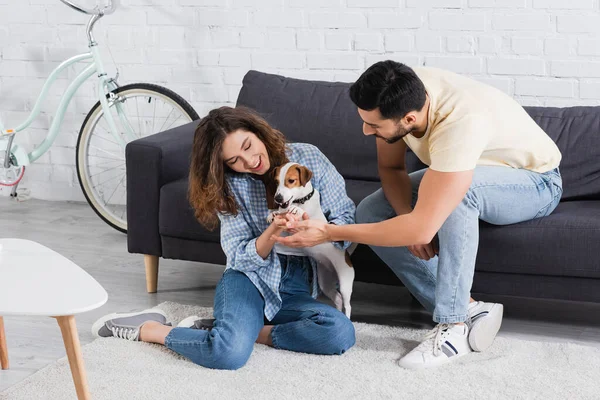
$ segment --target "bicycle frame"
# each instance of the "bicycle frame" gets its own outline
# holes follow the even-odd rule
[[[89,45],[90,51],[73,57],[63,62],[56,68],[52,72],[47,79],[35,104],[28,118],[14,129],[5,129],[0,118],[0,134],[8,136],[13,135],[27,128],[40,113],[41,105],[48,93],[49,89],[60,74],[68,67],[81,61],[92,60],[90,64],[80,72],[73,82],[69,85],[60,102],[46,137],[38,147],[28,154],[10,141],[0,151],[7,151],[6,147],[11,146],[10,152],[14,151],[19,166],[31,164],[40,157],[50,148],[57,136],[67,108],[74,95],[84,82],[96,73],[98,78],[98,97],[107,120],[112,135],[124,148],[127,143],[120,134],[110,110],[109,100],[107,100],[107,94],[118,87],[114,80],[107,77],[100,55],[97,43],[90,34],[93,24],[100,18],[96,16],[88,22],[88,36],[90,40]],[[126,118],[118,99],[109,99],[114,103],[120,121],[124,127],[128,142],[136,138]]]

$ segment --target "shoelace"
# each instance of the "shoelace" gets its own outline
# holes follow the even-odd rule
[[[448,334],[447,330],[451,327],[449,324],[443,323],[439,324],[429,332],[426,335],[423,342],[418,346],[423,350],[427,350],[431,348],[430,346],[433,346],[433,352],[434,356],[437,356],[441,350],[441,347],[444,341]]]
[[[110,328],[112,332],[114,337],[124,339],[131,341],[137,341],[139,336],[139,330],[138,328],[114,326]]]

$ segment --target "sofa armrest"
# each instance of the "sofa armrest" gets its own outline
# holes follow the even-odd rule
[[[190,157],[194,134],[198,120],[185,125],[130,142],[126,147],[127,210],[127,235],[129,252],[160,256],[162,252],[161,240],[159,232],[159,213],[160,189],[164,184],[186,177],[189,171]]]

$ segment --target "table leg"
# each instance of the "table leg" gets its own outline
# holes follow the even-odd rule
[[[80,344],[74,316],[70,315],[71,316],[65,316],[55,317],[60,327],[70,366],[71,371],[77,394],[78,400],[86,400],[91,399],[88,386],[84,364],[81,352]]]
[[[5,370],[9,368],[9,364],[8,355],[4,325],[3,317],[1,315],[0,317],[0,364],[2,369]]]

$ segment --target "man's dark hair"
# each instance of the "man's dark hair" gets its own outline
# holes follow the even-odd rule
[[[426,90],[423,83],[411,68],[403,64],[390,60],[375,63],[369,67],[350,88],[350,98],[358,108],[369,111],[379,108],[381,114],[384,119],[399,119],[412,111],[420,111],[424,106],[426,99]]]

